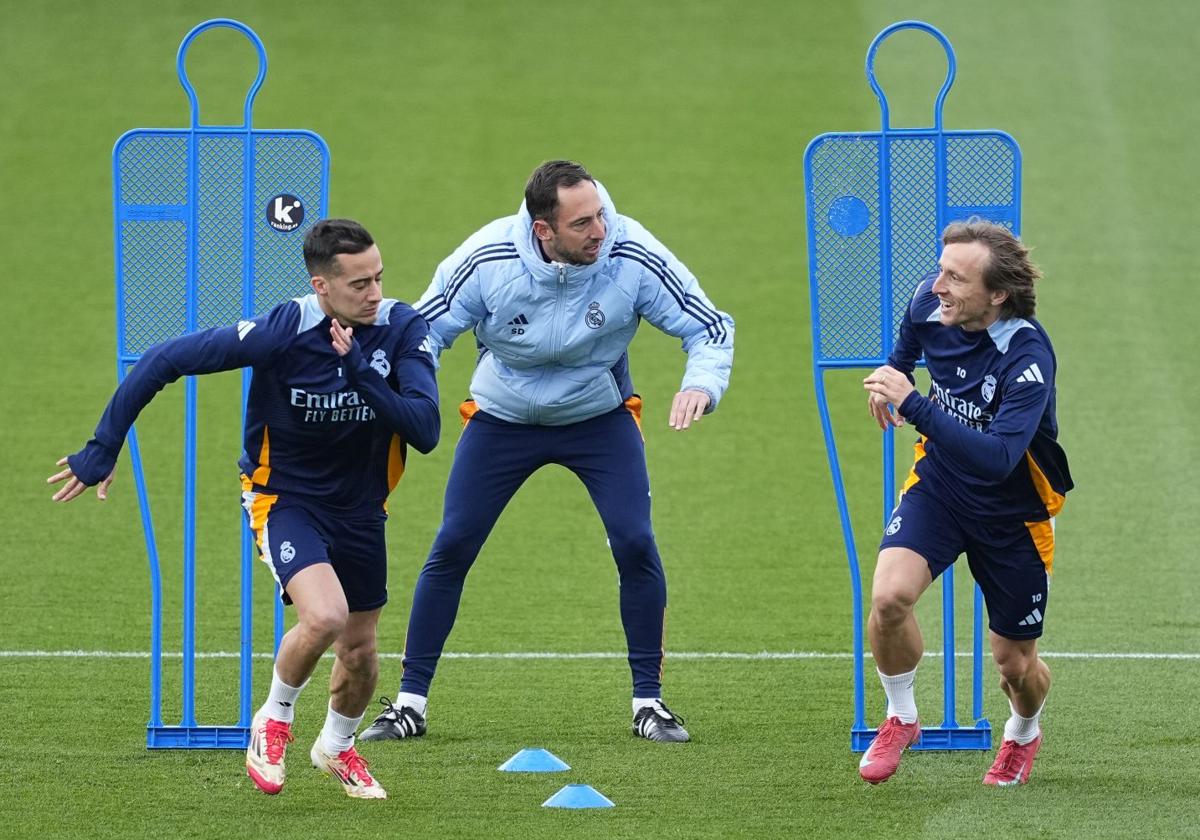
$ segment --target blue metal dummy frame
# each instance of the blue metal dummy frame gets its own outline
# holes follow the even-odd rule
[[[247,25],[232,19],[212,19],[193,28],[182,41],[177,52],[177,74],[190,102],[190,129],[133,129],[120,137],[113,151],[118,381],[151,345],[173,336],[249,318],[286,299],[309,291],[301,255],[303,235],[328,209],[329,150],[319,135],[303,130],[253,130],[252,103],[266,76],[267,56],[261,40]],[[163,584],[141,455],[135,430],[129,432],[128,439],[151,575],[151,693],[147,740],[148,748],[246,748],[252,714],[252,616],[253,542],[248,526],[242,524],[239,719],[235,725],[206,726],[196,723],[195,674],[197,385],[195,377],[185,378],[182,664],[182,721],[177,725],[162,724],[162,658]],[[185,68],[186,53],[197,36],[212,28],[231,28],[245,35],[258,54],[258,73],[245,98],[242,125],[202,125],[198,99]],[[304,219],[278,226],[269,223],[270,202],[282,195],[300,202]],[[283,630],[282,606],[276,598],[273,630],[277,649]],[[251,371],[243,371],[243,411],[249,390]]]
[[[1020,150],[1008,134],[996,131],[945,131],[942,106],[956,74],[955,54],[948,40],[937,28],[920,21],[901,21],[886,28],[871,42],[866,59],[866,76],[881,108],[881,131],[824,134],[812,140],[805,152],[806,203],[812,314],[814,383],[849,565],[852,590],[854,662],[854,721],[851,733],[851,749],[865,751],[876,733],[865,722],[863,613],[861,574],[824,383],[826,370],[875,367],[885,363],[892,350],[898,324],[920,278],[937,265],[940,232],[949,222],[977,215],[1004,224],[1019,234],[1020,194]],[[875,76],[875,58],[880,45],[895,32],[909,29],[923,31],[939,41],[947,57],[947,74],[933,105],[933,126],[924,128],[893,128],[887,99]],[[960,725],[956,719],[953,584],[953,566],[943,574],[944,720],[939,726],[923,728],[919,749],[990,749],[992,728],[983,715],[982,670],[983,603],[979,587],[974,587],[973,725]],[[882,435],[883,523],[895,504],[894,435],[890,428]]]

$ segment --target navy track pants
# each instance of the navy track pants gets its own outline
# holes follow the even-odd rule
[[[555,463],[572,471],[585,485],[603,522],[620,577],[620,612],[627,642],[635,697],[660,697],[666,583],[650,520],[650,493],[643,440],[633,411],[640,409],[640,402],[579,423],[563,426],[541,426],[507,423],[478,410],[467,425],[457,446],[446,489],[443,521],[415,587],[406,640],[401,691],[426,696],[441,653],[456,618],[465,577],[501,513],[523,482],[541,467]]]

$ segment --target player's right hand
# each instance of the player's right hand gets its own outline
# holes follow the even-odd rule
[[[351,350],[353,339],[353,329],[350,327],[343,327],[337,319],[333,318],[331,321],[330,331],[332,343],[332,347],[339,357],[344,357]]]
[[[870,413],[875,419],[881,430],[886,430],[889,426],[900,427],[906,424],[903,417],[891,411],[888,400],[879,394],[868,393],[868,408]]]
[[[68,463],[68,457],[64,456],[57,461],[55,465],[66,468],[46,479],[48,484],[57,484],[63,481],[67,482],[52,496],[52,501],[61,502],[70,501],[83,493],[88,487],[73,472]],[[113,471],[97,485],[97,498],[102,501],[106,500],[108,489],[114,478],[116,467]]]

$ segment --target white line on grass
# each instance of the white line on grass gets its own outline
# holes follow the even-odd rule
[[[828,659],[843,660],[853,658],[850,652],[785,651],[781,652],[763,651],[759,652],[667,652],[666,659],[685,660],[810,660]],[[446,652],[441,657],[448,659],[508,660],[560,660],[625,659],[627,654],[616,652]],[[1200,660],[1200,653],[1174,652],[1064,652],[1040,651],[1039,655],[1046,658],[1106,660]],[[60,650],[0,650],[0,658],[77,658],[150,659],[150,651]],[[196,659],[237,659],[241,654],[233,651],[199,652],[195,653]],[[183,655],[178,651],[163,651],[162,656],[166,659],[179,659]],[[401,659],[402,653],[379,653],[381,659]],[[252,656],[261,659],[272,659],[274,654],[256,651]],[[942,657],[942,651],[926,651],[925,657]],[[968,658],[972,653],[959,651],[956,658]]]

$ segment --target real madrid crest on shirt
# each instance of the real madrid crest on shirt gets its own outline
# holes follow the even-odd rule
[[[381,349],[376,349],[372,354],[370,366],[383,377],[387,377],[391,371],[390,363],[387,361],[385,351]]]
[[[600,308],[600,304],[595,301],[589,303],[584,318],[586,325],[592,329],[599,329],[605,324],[606,316]]]
[[[982,397],[985,403],[989,403],[993,400],[997,380],[994,375],[985,375],[981,388]]]

